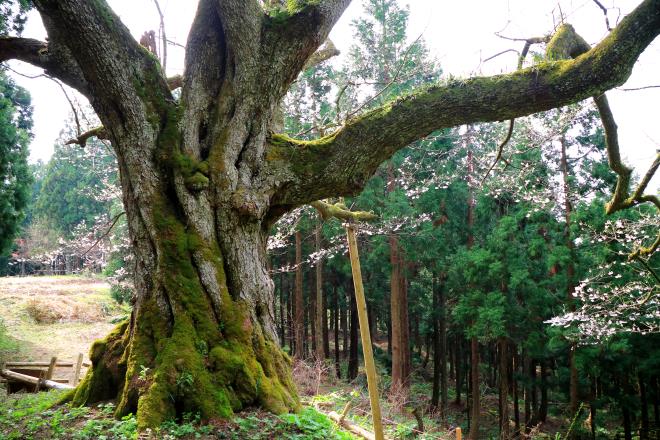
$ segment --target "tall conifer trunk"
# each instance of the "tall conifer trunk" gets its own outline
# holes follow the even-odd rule
[[[573,260],[574,258],[574,245],[572,240],[570,231],[572,210],[571,195],[569,183],[569,171],[567,153],[566,139],[563,135],[560,141],[561,145],[561,165],[563,181],[564,210],[565,220],[565,228],[564,233],[566,245],[569,251],[570,256],[566,269],[567,284],[566,301],[571,312],[575,312],[575,302],[573,296],[575,289],[575,272]],[[569,366],[570,376],[569,385],[570,407],[572,415],[577,412],[579,403],[578,398],[578,374],[575,357],[575,353],[577,346],[575,342],[571,342],[569,349]]]

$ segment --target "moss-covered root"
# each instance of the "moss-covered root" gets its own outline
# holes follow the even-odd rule
[[[184,317],[175,322],[172,336],[167,339],[157,357],[155,370],[149,373],[141,390],[137,408],[138,425],[141,429],[157,427],[166,420],[178,417],[187,412],[198,412],[205,420],[230,417],[234,412],[249,406],[260,406],[277,414],[300,408],[290,374],[290,362],[279,348],[260,337],[253,337],[252,341],[224,340],[212,347],[191,337],[195,332],[192,322]]]
[[[148,319],[131,332],[130,342],[124,343],[128,335],[125,324],[119,327],[107,338],[94,344],[91,354],[93,366],[73,396],[73,402],[78,405],[118,398],[116,416],[120,417],[129,413],[137,413],[138,425],[140,429],[157,427],[167,420],[176,419],[186,413],[198,413],[206,420],[232,417],[233,413],[249,406],[259,406],[276,414],[299,409],[299,403],[290,372],[290,360],[276,344],[264,338],[258,325],[256,330],[246,321],[240,335],[209,341],[200,338],[199,326],[190,316],[183,314],[176,318],[170,332],[159,334],[149,327]],[[149,344],[145,343],[145,333],[149,334]]]
[[[92,366],[73,394],[64,397],[70,399],[73,405],[80,406],[106,400],[115,399],[122,388],[125,378],[125,365],[121,363],[122,356],[126,348],[128,320],[117,326],[105,339],[95,341],[90,350],[90,358]]]

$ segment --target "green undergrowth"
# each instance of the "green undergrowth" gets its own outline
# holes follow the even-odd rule
[[[8,396],[3,391],[0,397],[0,439],[14,440],[61,439],[88,440],[129,440],[138,438],[138,426],[136,416],[129,414],[118,420],[114,416],[115,404],[108,402],[92,406],[74,407],[67,404],[57,405],[66,392],[55,391],[34,393],[21,393]],[[167,421],[157,428],[143,432],[140,438],[161,439],[217,439],[240,440],[244,439],[259,440],[278,438],[305,440],[352,440],[357,438],[339,429],[328,417],[308,406],[298,413],[278,416],[261,411],[250,410],[239,413],[230,420],[217,420],[202,424],[199,415],[186,413],[178,420]]]

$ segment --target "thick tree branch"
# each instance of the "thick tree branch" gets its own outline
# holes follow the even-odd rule
[[[617,175],[616,187],[611,199],[606,205],[606,213],[611,214],[617,211],[626,209],[639,204],[649,202],[654,204],[660,212],[660,198],[655,195],[645,195],[644,192],[660,165],[660,153],[657,154],[655,159],[651,166],[632,194],[630,194],[630,185],[633,170],[624,164],[621,157],[618,136],[618,128],[605,93],[593,98],[600,115],[605,133],[606,148],[608,156],[608,163],[610,167]],[[557,58],[563,58],[576,57],[588,52],[591,48],[587,42],[575,32],[571,25],[563,25],[549,43],[546,51],[547,55]],[[660,244],[660,231],[655,241],[650,247],[641,247],[632,252],[629,258],[635,258],[640,259],[655,252]]]
[[[35,0],[34,4],[41,16],[49,37],[48,44],[48,51],[56,56],[67,53],[79,68],[88,85],[88,94],[95,108],[103,108],[110,111],[98,112],[108,116],[112,115],[114,123],[103,122],[109,127],[119,127],[127,121],[127,115],[135,113],[134,109],[144,105],[144,100],[153,99],[153,94],[160,94],[159,99],[170,94],[157,61],[132,36],[130,32],[104,0],[90,2],[83,0]],[[154,84],[149,84],[150,93],[145,93],[145,85],[148,81]]]
[[[314,201],[309,204],[317,210],[324,221],[332,218],[336,218],[347,221],[369,221],[377,219],[379,217],[371,212],[361,211],[352,211],[343,203],[332,204],[322,201]]]
[[[499,121],[540,112],[599,95],[605,91],[624,83],[629,76],[638,57],[660,32],[660,0],[646,0],[630,14],[596,47],[572,60],[548,61],[535,66],[508,74],[451,81],[447,84],[432,86],[396,100],[348,121],[344,127],[330,135],[315,141],[305,142],[278,135],[272,135],[269,157],[275,167],[283,167],[293,180],[273,197],[274,205],[293,206],[341,194],[353,194],[360,190],[379,165],[399,149],[439,129],[475,122]]]
[[[92,129],[79,135],[78,137],[70,140],[66,142],[66,145],[70,145],[75,144],[79,145],[84,148],[87,142],[91,137],[95,137],[99,139],[108,140],[108,135],[107,131],[104,126],[100,126]]]
[[[212,0],[216,5],[217,9],[229,46],[238,52],[253,51],[252,48],[257,47],[260,43],[260,31],[262,20],[265,15],[262,7],[258,0]]]
[[[26,62],[37,67],[43,68],[48,76],[55,77],[84,94],[87,94],[87,85],[82,73],[77,64],[68,51],[54,51],[50,50],[48,43],[34,39],[13,37],[0,37],[0,62],[2,62],[14,59]]]
[[[321,48],[318,49],[307,61],[304,66],[303,70],[305,70],[316,66],[327,60],[340,54],[340,51],[336,47],[332,41],[328,39]]]
[[[295,2],[295,6],[275,6],[270,10],[264,29],[264,43],[262,49],[262,57],[269,69],[275,66],[276,70],[272,72],[275,83],[279,88],[279,95],[284,96],[289,86],[305,67],[309,60],[326,40],[329,33],[351,0],[302,0]]]

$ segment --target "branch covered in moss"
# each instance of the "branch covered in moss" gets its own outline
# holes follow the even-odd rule
[[[624,164],[621,157],[617,125],[606,96],[602,94],[594,98],[604,128],[609,167],[617,174],[617,183],[613,194],[610,200],[606,205],[606,213],[609,214],[635,206],[642,203],[653,203],[660,212],[660,198],[656,195],[644,194],[646,188],[660,166],[660,153],[656,154],[654,161],[631,195],[630,188],[631,179],[633,170]],[[571,25],[562,25],[549,43],[546,51],[546,55],[557,59],[574,58],[588,52],[591,48],[587,42],[575,32]],[[660,246],[660,230],[656,239],[649,247],[641,246],[629,255],[629,259],[640,259],[653,254]]]
[[[376,219],[379,217],[371,212],[361,211],[352,211],[342,203],[331,204],[323,201],[314,201],[309,204],[318,211],[324,221],[332,218],[336,218],[347,221],[371,221]]]
[[[276,66],[276,70],[270,72],[281,87],[279,94],[283,97],[289,86],[303,69],[309,66],[316,54],[323,52],[317,50],[325,42],[330,31],[345,9],[349,5],[351,0],[288,0],[285,6],[276,5],[269,10],[264,31],[263,51],[266,55],[269,67]]]
[[[622,84],[627,80],[638,57],[660,32],[660,0],[646,0],[630,14],[596,47],[572,60],[549,61],[508,74],[457,80],[424,88],[407,96],[402,97],[350,120],[335,133],[312,142],[305,142],[274,135],[271,150],[274,167],[281,167],[292,176],[292,182],[274,196],[274,205],[294,206],[334,196],[354,194],[360,190],[379,165],[396,151],[436,130],[475,122],[500,121],[548,110],[601,94],[605,91]]]
[[[108,139],[108,133],[105,127],[101,126],[92,129],[79,135],[78,137],[70,140],[65,143],[68,145],[77,144],[84,148],[87,142],[91,137],[95,137],[99,139]]]

